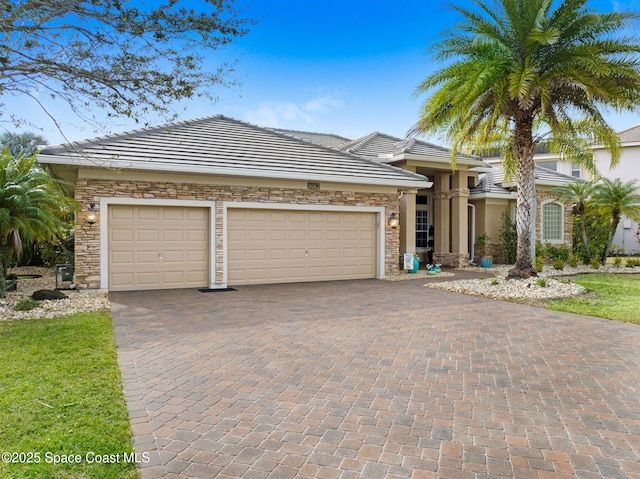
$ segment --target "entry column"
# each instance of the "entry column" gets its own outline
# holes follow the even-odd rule
[[[434,261],[442,264],[449,265],[450,245],[450,173],[446,172],[435,173],[434,183]]]
[[[452,253],[451,257],[452,265],[456,267],[460,267],[468,263],[469,259],[468,236],[468,198],[470,193],[468,187],[468,175],[466,171],[459,170],[452,176],[452,189],[450,193],[451,198],[452,236]]]
[[[416,253],[416,198],[417,190],[408,190],[404,191],[400,199],[400,249],[401,259],[405,253]]]

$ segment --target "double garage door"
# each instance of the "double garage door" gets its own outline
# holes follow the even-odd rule
[[[229,208],[227,218],[227,281],[229,285],[259,284],[371,278],[376,278],[377,237],[376,214],[355,212],[284,210]],[[211,258],[209,208],[165,206],[109,205],[108,210],[108,271],[109,291],[207,287],[210,282],[209,274]]]
[[[228,231],[228,281],[229,285],[279,283],[372,278],[376,278],[376,215],[372,213],[322,211],[243,209],[228,209],[227,227]]]

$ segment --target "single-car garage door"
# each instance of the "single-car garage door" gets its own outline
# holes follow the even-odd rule
[[[298,282],[372,278],[376,278],[377,230],[376,213],[229,208],[227,217],[228,241],[227,253],[228,269],[228,284],[233,285]]]
[[[203,208],[160,206],[108,205],[108,272],[109,290],[114,291],[206,287],[208,283],[209,259],[209,209]]]

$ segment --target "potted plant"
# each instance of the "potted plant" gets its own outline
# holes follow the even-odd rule
[[[474,244],[477,250],[482,250],[482,255],[480,261],[480,265],[485,268],[489,268],[492,267],[493,257],[490,255],[486,255],[486,250],[487,244],[491,239],[487,233],[483,233],[482,235],[479,235]]]

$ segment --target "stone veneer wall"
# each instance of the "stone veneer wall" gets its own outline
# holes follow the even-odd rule
[[[556,200],[559,198],[559,194],[550,191],[546,191],[538,189],[536,197],[536,237],[538,241],[542,242],[542,222],[541,218],[542,204],[543,202],[551,199]],[[564,242],[571,250],[572,246],[573,219],[572,216],[572,206],[569,204],[564,204]]]
[[[87,211],[90,203],[95,203],[97,212],[97,222],[90,226],[82,215],[78,215],[76,221],[75,272],[78,289],[100,289],[100,215],[99,206],[101,197],[165,199],[216,201],[216,245],[222,245],[222,220],[223,202],[259,202],[263,203],[386,207],[385,219],[392,212],[399,212],[399,201],[396,193],[367,193],[346,191],[314,190],[233,186],[159,182],[121,181],[86,179],[77,179],[75,198],[81,206],[83,212]],[[399,254],[399,230],[387,227],[385,237],[385,275],[397,274],[399,270],[398,258]],[[223,249],[216,247],[216,283],[222,283],[223,275]]]
[[[434,262],[442,265],[451,267],[456,268],[461,268],[469,265],[469,253],[452,253],[448,252],[440,253],[435,252],[433,256]]]

